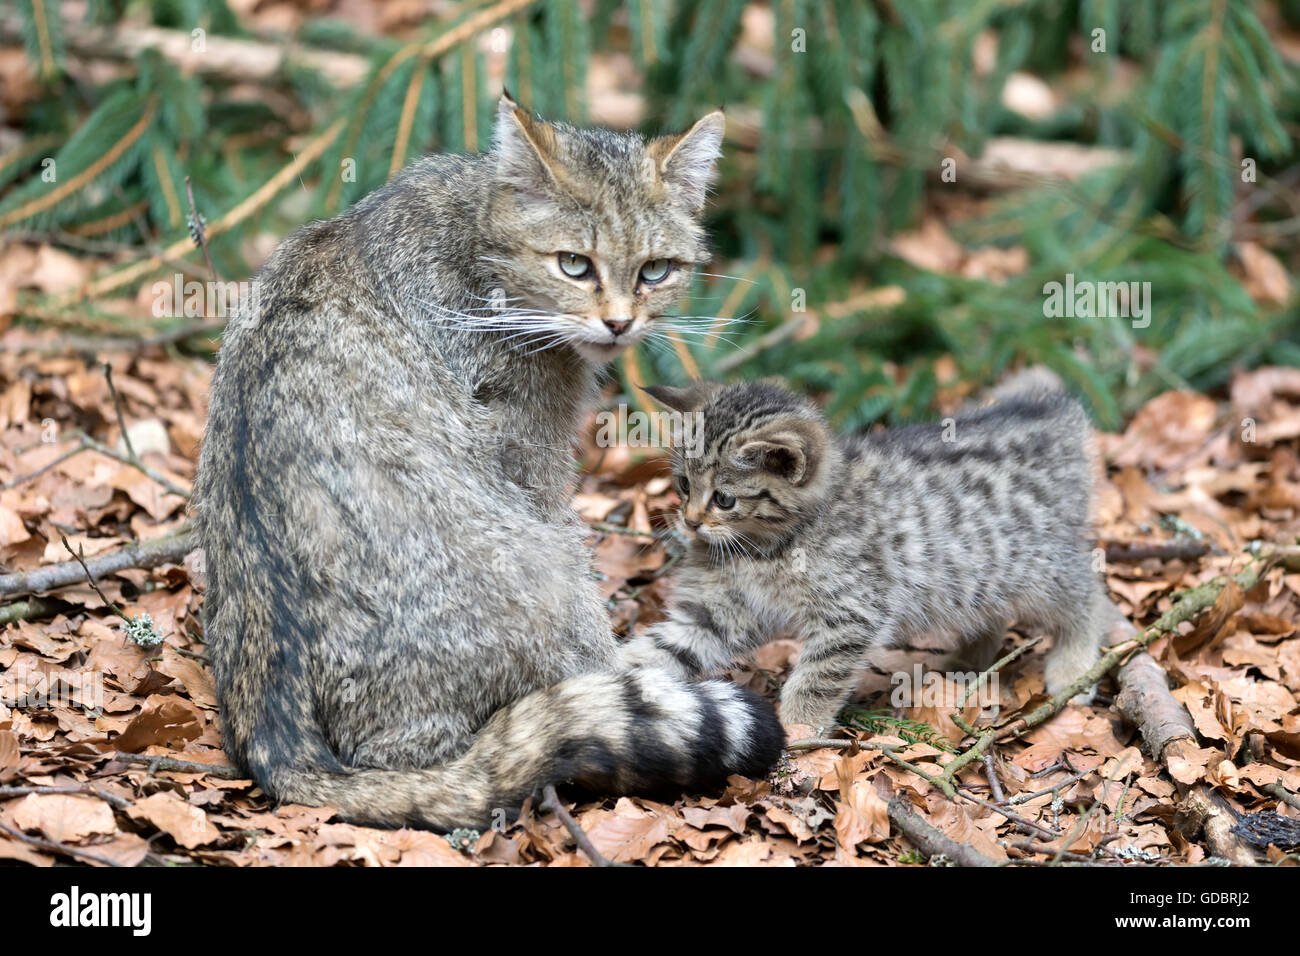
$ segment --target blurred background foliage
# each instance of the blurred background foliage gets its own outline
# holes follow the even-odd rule
[[[724,104],[729,118],[727,149],[710,214],[717,266],[697,283],[679,340],[632,354],[620,367],[623,385],[701,375],[781,375],[820,395],[845,427],[920,417],[1019,363],[1043,363],[1060,372],[1109,428],[1153,394],[1172,387],[1215,388],[1240,364],[1300,364],[1300,310],[1291,289],[1300,225],[1300,87],[1300,0],[585,0],[446,2],[167,0],[2,0],[0,36],[24,61],[6,66],[0,146],[0,225],[11,239],[49,243],[95,261],[94,277],[69,293],[27,293],[6,309],[16,320],[141,333],[145,319],[111,305],[179,267],[202,279],[207,269],[190,239],[186,176],[207,226],[215,271],[227,279],[249,277],[278,239],[307,219],[335,215],[423,151],[485,149],[501,86],[545,117],[664,131]],[[1073,280],[1150,282],[1150,324],[1138,329],[1127,317],[1047,317],[1044,285]],[[149,333],[181,325],[175,348],[200,349],[178,319],[150,320]]]

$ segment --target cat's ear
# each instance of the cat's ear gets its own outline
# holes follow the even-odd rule
[[[514,188],[521,199],[528,201],[543,201],[564,185],[563,171],[558,159],[558,143],[554,127],[534,117],[518,105],[508,93],[503,93],[498,106],[497,121],[494,132],[494,150],[497,156],[497,181]]]
[[[813,423],[795,420],[776,430],[749,441],[739,448],[735,456],[738,464],[760,468],[795,485],[807,484],[815,475],[826,450],[827,437]]]
[[[725,121],[722,110],[709,113],[699,120],[684,134],[660,137],[648,143],[648,153],[655,163],[658,174],[663,182],[692,213],[698,212],[704,204],[709,186],[716,174],[716,161],[721,154]]]
[[[642,389],[660,404],[669,409],[685,413],[693,412],[700,409],[721,386],[720,384],[706,381],[697,381],[683,387],[676,387],[664,385],[655,385],[647,386]]]

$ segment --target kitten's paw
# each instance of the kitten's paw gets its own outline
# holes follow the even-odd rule
[[[1082,706],[1087,706],[1093,704],[1097,696],[1097,685],[1093,684],[1091,688],[1086,689],[1070,698],[1070,703]]]
[[[1054,680],[1049,666],[1046,683],[1046,689],[1050,695],[1054,696],[1068,689],[1074,681],[1077,675],[1071,675],[1067,677],[1056,676]],[[1072,696],[1069,700],[1070,703],[1085,706],[1092,704],[1096,698],[1098,687],[1096,683]]]
[[[783,727],[785,731],[787,743],[796,741],[816,738],[820,736],[818,728],[806,724],[786,722],[783,721]]]
[[[1065,691],[1095,663],[1095,657],[1086,659],[1064,655],[1054,658],[1049,655],[1045,669],[1045,682],[1048,693],[1054,696]],[[1072,696],[1069,702],[1081,705],[1091,704],[1096,696],[1098,685],[1094,684]]]
[[[828,736],[837,726],[836,713],[827,713],[823,709],[802,707],[795,701],[783,702],[780,709],[782,723],[788,728],[797,727],[812,731],[804,736],[820,738]]]
[[[616,669],[620,671],[654,669],[663,670],[684,680],[691,680],[697,677],[686,669],[677,657],[659,648],[652,639],[641,635],[620,646],[616,660]]]

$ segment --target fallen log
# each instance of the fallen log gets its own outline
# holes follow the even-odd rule
[[[1198,749],[1198,739],[1189,712],[1170,694],[1166,671],[1144,650],[1132,656],[1117,672],[1120,689],[1116,704],[1122,715],[1137,727],[1150,754],[1168,771],[1171,762],[1178,762],[1188,751]],[[1199,783],[1188,786],[1173,778],[1182,800],[1174,823],[1189,840],[1202,834],[1212,854],[1238,865],[1255,865],[1257,860],[1253,851],[1231,831],[1234,822],[1231,809],[1226,800],[1209,788]]]
[[[895,795],[888,804],[888,816],[901,833],[919,850],[929,857],[943,856],[960,866],[969,867],[997,867],[999,863],[980,853],[969,845],[957,843],[914,813],[908,801],[902,795]]]

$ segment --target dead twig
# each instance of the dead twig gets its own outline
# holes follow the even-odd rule
[[[52,616],[66,606],[65,602],[36,597],[25,600],[11,603],[0,607],[0,627],[19,621],[25,621]]]
[[[1054,840],[1062,836],[1061,831],[1027,819],[1007,809],[1004,803],[993,803],[983,800],[971,793],[965,788],[958,788],[957,795],[973,803],[1000,815],[1015,825],[1023,832],[1032,835],[1037,834],[1041,839]]]
[[[819,749],[846,749],[859,741],[851,739],[815,738],[808,738],[785,744],[785,750],[791,752],[809,751]]]
[[[997,867],[998,863],[975,850],[972,846],[955,842],[913,812],[909,802],[900,795],[895,795],[888,804],[888,816],[901,833],[919,850],[931,858],[942,856],[960,866],[971,867]]]
[[[957,705],[949,716],[954,723],[969,736],[978,736],[977,731],[965,721],[962,713],[969,698],[983,687],[993,673],[1000,671],[1003,667],[1010,663],[1041,642],[1042,636],[1028,641],[1024,644],[995,661],[990,667],[981,673],[973,685],[967,687]]]
[[[87,565],[84,556],[84,546],[74,552],[66,536],[61,534],[60,538],[65,548],[81,566],[88,582],[93,591],[110,610],[125,622],[129,620],[124,613],[123,609],[115,602],[109,599],[101,590],[93,574]]]
[[[133,337],[124,335],[96,337],[84,336],[66,336],[47,341],[13,344],[8,347],[13,351],[44,353],[62,355],[69,353],[97,353],[105,351],[125,351],[138,352],[149,348],[174,344],[199,336],[213,337],[224,329],[228,319],[223,317],[214,319],[195,319],[158,332],[150,329],[141,330],[141,337]]]
[[[236,767],[201,763],[163,756],[150,756],[115,752],[110,759],[120,762],[148,767],[151,774],[162,772],[201,773],[221,779],[238,780],[251,779]]]
[[[1276,797],[1283,802],[1295,809],[1300,811],[1300,797],[1288,791],[1278,782],[1263,785],[1261,789],[1270,794]]]
[[[173,534],[143,542],[134,542],[117,550],[96,556],[86,561],[84,567],[76,560],[45,566],[29,571],[0,574],[0,597],[42,593],[75,584],[82,580],[86,569],[99,577],[132,568],[146,569],[183,560],[185,556],[199,547],[196,533],[188,525]]]
[[[134,461],[139,461],[139,457],[135,452],[128,432],[120,399],[112,379],[112,368],[110,362],[103,362],[103,369],[108,388],[112,399],[123,443],[129,457]]]
[[[1027,802],[1040,796],[1059,793],[1064,788],[1076,782],[1093,773],[1095,768],[1076,773],[1051,787],[1040,790],[1027,794],[1016,794],[1004,802],[1008,805],[1018,805]]]
[[[547,784],[543,790],[543,799],[539,806],[541,810],[554,813],[570,833],[578,847],[596,867],[611,867],[619,865],[605,857],[594,845],[578,823],[568,812],[559,798],[553,784]]]
[[[162,486],[168,493],[189,500],[191,490],[178,485],[162,474],[145,463],[132,452],[121,452],[83,434],[74,448],[38,469],[13,479],[2,487],[6,490],[18,486],[36,478],[70,458],[85,451],[94,451],[134,468]]]
[[[112,794],[107,793],[89,785],[80,786],[8,786],[0,787],[0,800],[30,794],[80,795],[98,798],[108,803],[116,809],[124,810],[129,809],[132,805],[130,801]]]
[[[1139,542],[1114,542],[1106,544],[1104,552],[1106,561],[1113,563],[1137,563],[1148,559],[1171,560],[1194,560],[1208,554],[1211,546],[1208,541],[1191,539],[1178,539],[1173,541],[1149,543]]]
[[[986,753],[983,759],[987,778],[989,782],[990,790],[996,804],[1005,804],[1005,799],[1004,794],[999,781],[994,762],[994,758],[992,754]]]

